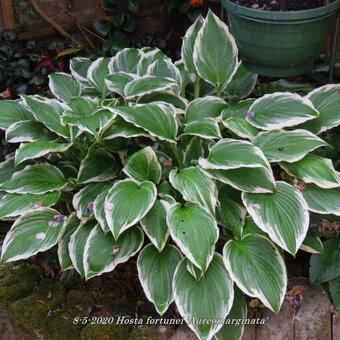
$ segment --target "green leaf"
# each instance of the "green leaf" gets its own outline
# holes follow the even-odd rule
[[[76,211],[77,216],[80,220],[83,219],[87,219],[93,215],[93,210],[94,202],[97,196],[104,190],[109,187],[109,183],[91,183],[86,186],[77,192],[73,197],[72,203],[74,208]]]
[[[106,187],[95,199],[93,205],[93,209],[94,215],[100,226],[105,233],[108,233],[110,230],[105,217],[105,209],[104,205],[106,197],[110,189],[110,187]]]
[[[230,117],[242,117],[246,118],[246,116],[249,111],[249,109],[253,103],[254,103],[255,99],[250,98],[248,99],[235,102],[229,103],[228,107],[226,108],[222,111],[222,115],[223,119],[226,119]]]
[[[298,178],[306,183],[313,183],[320,187],[325,189],[329,189],[333,188],[340,187],[340,177],[338,172],[334,168],[332,161],[315,155],[308,155],[300,161],[293,163],[280,163],[280,166],[290,175]]]
[[[166,244],[169,236],[169,231],[166,220],[167,214],[171,207],[171,205],[175,203],[175,200],[171,196],[167,195],[163,195],[161,199],[156,199],[154,205],[140,222],[141,226],[142,226],[144,231],[147,235],[150,240],[159,251],[162,251]]]
[[[137,72],[137,65],[142,56],[142,51],[134,48],[125,48],[117,53],[113,58],[112,56],[109,66],[110,73],[123,72],[136,74]]]
[[[77,57],[70,60],[70,69],[72,76],[84,86],[89,86],[89,83],[87,77],[87,73],[88,69],[92,63],[92,61],[88,58],[81,57]]]
[[[71,259],[69,253],[69,246],[70,240],[72,235],[80,225],[80,221],[79,221],[74,213],[73,212],[65,222],[60,234],[60,236],[58,242],[58,258],[62,272],[72,268],[73,267]]]
[[[230,98],[239,100],[248,97],[253,91],[256,85],[258,76],[254,73],[245,68],[245,66],[241,63],[238,67],[236,72],[224,91],[226,95]]]
[[[116,177],[119,171],[119,166],[115,157],[104,149],[100,148],[99,149],[91,150],[86,157],[82,160],[80,165],[77,179],[78,183],[103,182],[112,179]]]
[[[199,32],[196,39],[193,52],[193,58],[195,67],[199,76],[209,83],[221,90],[225,89],[228,84],[237,70],[239,62],[238,61],[238,52],[235,40],[229,32],[228,28],[210,9],[202,27]]]
[[[175,64],[173,64],[171,60],[164,59],[162,60],[157,60],[148,66],[147,73],[148,75],[155,76],[161,78],[163,77],[172,79],[177,82],[180,87],[181,87],[182,83],[181,73]]]
[[[28,212],[17,219],[6,236],[2,246],[1,261],[6,262],[15,261],[28,258],[40,252],[46,251],[54,246],[57,242],[63,224],[64,216],[61,216],[58,211],[48,208],[42,208],[34,211]]]
[[[22,143],[15,153],[15,164],[17,165],[25,161],[42,157],[51,153],[60,153],[64,152],[70,148],[72,144],[52,142],[50,141],[36,141],[29,143]]]
[[[334,303],[336,309],[339,310],[340,308],[340,276],[339,276],[333,280],[332,279],[329,283],[329,288],[333,303]]]
[[[172,91],[176,93],[180,93],[180,87],[178,83],[174,80],[170,78],[163,77],[159,77],[148,75],[143,76],[133,80],[126,85],[124,89],[124,93],[126,98],[140,97],[154,92],[167,91]]]
[[[172,238],[183,253],[193,264],[203,272],[206,271],[213,257],[215,246],[219,236],[219,230],[214,218],[206,208],[192,203],[186,203],[184,207],[177,203],[172,206],[167,215],[167,222],[170,232]]]
[[[165,91],[161,91],[163,92],[157,92],[140,97],[137,102],[141,103],[164,102],[172,105],[182,110],[185,110],[188,102],[185,98],[173,93]]]
[[[243,292],[249,296],[259,298],[265,306],[278,313],[285,296],[287,284],[287,276],[284,262],[279,252],[272,242],[263,236],[254,234],[247,234],[240,240],[230,240],[225,246],[223,250],[223,257],[224,263],[232,279]]]
[[[172,170],[169,175],[169,180],[172,186],[181,193],[185,201],[193,203],[199,204],[205,207],[213,214],[214,214],[217,201],[217,188],[215,182],[200,171],[199,167],[190,167],[182,169],[178,172],[177,170]]]
[[[216,120],[212,118],[206,118],[196,121],[192,121],[185,125],[184,131],[181,136],[187,135],[191,135],[198,136],[205,139],[218,139],[222,138],[220,131],[219,126]]]
[[[157,60],[161,60],[168,59],[164,53],[160,50],[157,48],[152,49],[147,51],[144,51],[144,53],[137,66],[137,71],[138,75],[142,76],[146,75],[149,64],[150,65]]]
[[[319,134],[339,125],[340,123],[339,113],[340,106],[338,98],[340,94],[340,88],[339,84],[329,84],[318,88],[309,93],[306,97],[309,100],[313,103],[315,108],[320,112],[320,116],[318,118],[303,125],[303,129],[304,128],[313,132],[314,133]]]
[[[98,224],[95,228],[93,228],[87,239],[84,251],[84,263],[85,275],[87,280],[93,277],[98,276],[104,273],[113,271],[118,264],[126,262],[140,250],[144,241],[144,235],[142,230],[138,227],[132,228],[123,233],[116,242],[111,234],[105,234]]]
[[[93,86],[97,89],[99,93],[105,96],[107,91],[105,84],[105,79],[109,74],[109,67],[108,67],[110,60],[111,59],[102,57],[97,59],[89,66],[89,67],[87,71],[87,78]]]
[[[58,136],[52,133],[42,124],[38,122],[34,121],[19,121],[21,122],[14,123],[7,128],[6,133],[6,141],[9,143],[34,142],[32,141],[48,141],[55,140]]]
[[[295,126],[318,117],[319,113],[308,99],[300,97],[298,94],[278,92],[273,94],[268,94],[256,100],[250,107],[247,116],[249,123],[257,128],[264,130],[273,130],[282,128]]]
[[[4,161],[0,163],[0,183],[4,183],[10,180],[13,174],[18,171],[22,170],[24,167],[23,165],[15,166],[14,162],[14,158],[11,154],[6,157]]]
[[[322,254],[324,251],[322,242],[319,237],[311,236],[307,235],[300,248],[301,249],[306,252],[314,254],[318,253]]]
[[[172,284],[175,270],[182,257],[181,253],[175,246],[167,245],[161,252],[151,244],[149,244],[139,254],[137,262],[138,275],[145,294],[148,300],[153,303],[157,311],[161,315],[163,315],[174,300]]]
[[[30,194],[42,194],[53,191],[63,189],[66,185],[65,178],[60,170],[54,166],[47,164],[38,164],[34,165],[28,165],[22,170],[15,172],[10,180],[0,185],[0,190],[3,190],[9,193]]]
[[[68,245],[69,251],[69,256],[74,267],[81,276],[82,278],[85,276],[84,261],[84,252],[86,243],[89,236],[92,230],[95,226],[95,223],[92,221],[90,221],[85,224],[80,224],[78,228],[72,234]]]
[[[0,129],[6,129],[11,125],[20,121],[34,120],[33,119],[33,117],[30,111],[18,101],[12,100],[1,100],[0,103],[0,113],[1,111],[0,120]]]
[[[269,235],[270,238],[282,248],[294,255],[300,247],[307,233],[309,225],[309,216],[307,204],[300,191],[280,180],[277,184],[276,192],[268,194],[262,194],[242,193],[243,202],[246,207],[248,212],[258,227]]]
[[[257,136],[260,131],[254,127],[247,121],[245,117],[239,116],[232,116],[222,121],[222,124],[228,129],[239,137],[248,139],[252,140]]]
[[[340,276],[340,260],[339,262],[340,254],[340,246],[339,248],[340,240],[340,236],[335,237],[335,238],[328,240],[323,243],[324,249],[324,254],[313,254],[310,259],[309,277],[312,285],[319,285],[326,282],[334,279]]]
[[[240,323],[241,324],[234,324],[235,320],[243,320],[247,318],[247,303],[242,292],[236,288],[235,291],[233,305],[231,310],[225,319],[225,323],[219,332],[215,336],[216,340],[241,340],[244,329],[244,324]]]
[[[183,62],[184,62],[185,69],[190,73],[188,74],[196,74],[197,72],[194,64],[193,57],[194,46],[197,36],[198,33],[202,26],[205,20],[201,17],[203,16],[198,16],[194,23],[188,28],[182,42],[181,54]]]
[[[79,83],[70,75],[65,73],[60,72],[56,72],[49,75],[49,86],[50,90],[54,96],[63,101],[67,103],[74,97],[79,97],[81,94],[81,88]]]
[[[222,110],[228,106],[226,102],[222,99],[218,97],[209,96],[195,99],[189,103],[186,109],[185,114],[186,120],[187,122],[198,121],[202,119],[211,117],[219,120]]]
[[[261,149],[270,162],[279,162],[284,161],[289,163],[299,161],[309,153],[320,147],[327,146],[327,143],[315,135],[305,130],[298,129],[298,130],[289,131],[279,130],[259,133],[254,140],[254,144]]]
[[[204,144],[204,140],[196,136],[196,137],[191,138],[190,142],[187,144],[184,153],[183,158],[184,156],[184,163],[186,166],[190,166],[197,163],[197,159],[204,156],[204,150],[203,146]]]
[[[315,186],[307,186],[302,190],[302,194],[307,203],[309,210],[316,213],[321,214],[332,214],[340,217],[340,188],[330,189],[325,189],[319,188]]]
[[[170,142],[175,142],[178,128],[176,119],[175,118],[175,108],[171,105],[163,103],[152,103],[148,104],[140,104],[133,106],[124,106],[116,107],[112,110],[128,122],[149,132],[153,136],[157,137],[162,140]]]
[[[108,140],[113,139],[118,137],[127,138],[138,137],[142,136],[147,137],[149,136],[148,132],[127,122],[121,118],[120,117],[116,117],[113,123],[108,126],[103,132],[102,137],[104,140]]]
[[[55,204],[60,198],[60,191],[55,191],[41,195],[37,195],[27,194],[23,195],[19,194],[5,194],[1,197],[0,204],[0,219],[19,216],[29,211],[33,211],[42,207],[49,207]]]
[[[57,100],[45,98],[38,96],[22,96],[25,105],[32,113],[37,120],[42,123],[50,130],[63,137],[68,138],[70,134],[68,127],[62,125],[61,120],[62,113],[66,110],[66,106]]]
[[[211,148],[207,159],[199,158],[199,165],[205,169],[215,169],[226,170],[242,168],[254,168],[263,167],[270,170],[270,166],[269,163],[260,149],[248,142],[229,138],[226,138],[218,142]]]
[[[134,225],[145,216],[154,204],[157,194],[157,190],[155,186],[152,182],[146,181],[140,183],[131,179],[127,179],[116,182],[109,192],[105,200],[105,209],[106,219],[110,229],[117,241],[121,233]]]
[[[198,281],[191,275],[187,269],[187,260],[183,259],[177,267],[174,277],[173,285],[175,301],[179,312],[188,325],[195,333],[199,339],[212,339],[213,335],[219,331],[224,324],[221,322],[214,322],[208,323],[203,320],[224,320],[232,308],[232,304],[234,296],[233,282],[230,278],[228,273],[224,266],[222,258],[219,254],[215,253],[211,262],[204,276]]]
[[[122,171],[127,175],[141,181],[147,180],[156,183],[154,184],[159,184],[160,180],[161,180],[162,170],[156,154],[151,147],[147,147],[143,149],[136,152],[128,158]]]
[[[116,93],[123,97],[125,96],[124,89],[126,85],[134,79],[136,78],[135,75],[123,72],[117,72],[106,77],[105,82],[106,86],[109,91],[109,92]]]

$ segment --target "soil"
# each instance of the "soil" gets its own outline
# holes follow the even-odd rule
[[[321,7],[329,4],[332,0],[233,0],[233,2],[245,7],[262,10],[273,11],[294,11],[311,9]]]

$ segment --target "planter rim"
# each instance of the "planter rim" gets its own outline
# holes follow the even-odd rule
[[[335,0],[331,3],[327,5],[313,9],[294,11],[269,11],[253,9],[246,7],[240,5],[235,3],[230,0],[222,0],[223,6],[230,12],[234,14],[242,17],[246,17],[260,19],[264,20],[293,21],[297,21],[302,20],[315,19],[321,17],[328,16],[334,13],[340,6],[340,0]]]

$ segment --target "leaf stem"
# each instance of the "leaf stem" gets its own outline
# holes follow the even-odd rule
[[[197,77],[194,84],[194,98],[196,98],[200,97],[200,78],[197,74]]]
[[[177,148],[176,149],[176,145],[174,143],[170,143],[170,146],[173,153],[175,157],[179,167],[182,168],[183,168],[184,165]]]
[[[219,97],[223,96],[222,95],[221,83],[217,82],[219,83],[216,83],[216,88],[215,86],[216,90],[216,95]]]

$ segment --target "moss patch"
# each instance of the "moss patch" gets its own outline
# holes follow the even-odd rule
[[[130,334],[130,327],[122,325],[108,325],[92,324],[88,324],[81,332],[81,340],[110,340],[115,339],[133,340]]]

